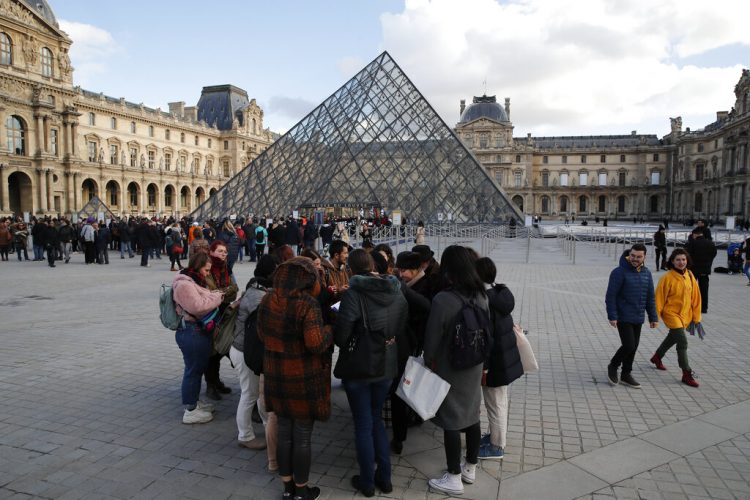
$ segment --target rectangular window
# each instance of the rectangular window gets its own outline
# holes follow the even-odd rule
[[[213,161],[211,160],[207,160],[206,167],[206,171],[207,175],[213,175],[212,169],[213,167]]]
[[[494,177],[498,185],[502,186],[502,171],[500,170],[496,170],[494,173]]]
[[[135,148],[130,148],[130,166],[132,167],[136,167],[137,165],[137,149]]]
[[[488,136],[485,134],[480,134],[480,148],[482,149],[486,149],[488,146]]]
[[[209,138],[208,141],[207,146],[208,144],[208,148],[211,148],[212,146],[212,139]]]
[[[88,115],[88,120],[89,126],[95,126],[96,122],[95,115],[95,113],[91,112]]]
[[[154,137],[154,127],[149,125],[148,132],[149,137]]]
[[[148,167],[151,169],[155,168],[155,151],[148,151]]]
[[[516,155],[515,161],[516,163],[520,163],[521,161],[521,155]]]
[[[622,187],[626,186],[626,172],[619,172],[618,175],[618,184],[621,188]]]
[[[544,187],[548,187],[549,185],[549,172],[543,172],[542,175],[542,186]]]
[[[600,155],[600,163],[606,163],[606,155]]]
[[[658,162],[659,160],[659,155],[660,154],[657,153],[653,154],[653,160],[654,162]]]
[[[546,156],[543,156],[543,164],[548,164],[548,156],[544,155]]]
[[[96,160],[97,148],[97,143],[93,141],[89,141],[87,144],[88,152],[88,161],[91,162],[95,162]]]
[[[117,127],[117,119],[114,117],[112,117],[111,120],[111,129],[115,130]]]
[[[520,188],[521,187],[522,179],[522,173],[520,172],[514,172],[514,185],[516,188]]]
[[[562,158],[562,162],[563,164],[567,164],[567,155],[563,155]]]
[[[164,157],[165,170],[169,171],[170,169],[171,171],[171,153],[166,153],[165,152]]]
[[[230,176],[230,172],[229,161],[226,160],[222,162],[223,175],[224,177],[228,177]]]
[[[659,185],[660,183],[660,172],[656,171],[655,171],[651,173],[651,185]]]
[[[699,163],[696,167],[695,180],[698,181],[703,181],[704,177],[704,165]]]
[[[199,145],[199,136],[196,135],[194,138],[194,145],[197,146]]]
[[[582,186],[587,186],[588,184],[588,174],[585,172],[581,172],[583,173],[579,173],[579,185]]]
[[[186,170],[187,160],[186,156],[180,156],[180,171],[185,172]]]
[[[165,131],[165,140],[169,140],[170,138],[170,131],[171,130],[167,129]]]
[[[569,175],[568,173],[561,173],[560,176],[560,186],[568,186],[569,180],[568,181]]]
[[[130,132],[134,134],[136,133],[137,127],[136,129],[136,124],[135,122],[131,122],[130,127]]]
[[[184,132],[180,134],[180,141],[181,143],[185,143],[185,134]]]
[[[581,155],[581,163],[584,163],[584,165],[587,161],[586,155]]]
[[[624,155],[620,155],[620,161],[621,163],[625,163],[626,159],[626,156]]]
[[[115,165],[118,163],[118,146],[116,145],[110,145],[110,164]]]
[[[223,142],[224,150],[228,150],[229,148],[229,141],[226,140]]]
[[[704,151],[704,145],[701,143],[700,142],[697,146],[697,150],[700,154],[701,153]]]
[[[58,154],[58,129],[54,128],[50,129],[50,151],[53,155],[57,156]]]
[[[599,172],[598,177],[599,186],[606,186],[607,184],[607,174],[605,173],[600,173]]]

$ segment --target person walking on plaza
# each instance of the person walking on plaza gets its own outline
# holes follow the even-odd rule
[[[109,228],[102,222],[101,224],[94,224],[95,230],[95,240],[97,255],[96,260],[98,264],[109,264],[108,253],[108,247],[111,240],[111,236]]]
[[[76,236],[73,228],[66,219],[62,219],[60,227],[58,231],[58,236],[62,250],[62,254],[65,264],[69,263],[71,255],[72,243]]]
[[[219,291],[209,291],[206,285],[206,278],[210,273],[211,263],[207,254],[197,253],[190,259],[188,267],[175,276],[172,284],[173,296],[177,311],[182,317],[175,335],[176,341],[182,353],[185,366],[182,381],[182,402],[185,407],[182,421],[186,424],[206,423],[213,419],[213,406],[199,401],[202,378],[208,362],[212,347],[212,333],[204,331],[199,319],[220,306],[224,295]]]
[[[95,230],[93,224],[95,219],[89,217],[86,221],[81,230],[81,237],[84,246],[85,262],[86,265],[96,263]]]
[[[320,494],[320,488],[308,486],[312,458],[311,437],[315,421],[327,421],[331,413],[331,347],[333,338],[331,327],[324,325],[321,309],[316,297],[321,291],[316,271],[311,260],[304,257],[295,257],[281,264],[273,274],[273,291],[262,298],[258,311],[258,335],[265,348],[263,368],[266,410],[277,415],[278,429],[277,457],[280,475],[284,486],[284,498],[304,500],[316,499]]]
[[[658,273],[659,270],[666,270],[666,265],[667,247],[665,227],[661,224],[653,236],[653,245],[655,249],[656,266],[655,269]]]
[[[456,318],[466,302],[474,300],[481,310],[489,314],[489,310],[484,284],[477,274],[473,260],[465,247],[453,245],[446,248],[441,256],[440,268],[448,288],[434,296],[426,328],[424,351],[425,366],[432,368],[435,373],[450,384],[450,388],[433,421],[443,429],[445,454],[447,463],[447,471],[442,477],[429,480],[429,488],[450,495],[463,494],[463,483],[472,484],[475,480],[481,437],[480,417],[482,364],[463,369],[456,369],[451,362],[451,340],[456,332]],[[465,463],[461,459],[461,433],[465,433],[466,447]]]
[[[685,246],[685,250],[687,251],[691,258],[692,263],[690,268],[698,283],[701,295],[702,314],[707,313],[709,294],[709,277],[711,273],[713,261],[717,254],[716,248],[713,242],[705,237],[705,232],[708,228],[695,228],[692,232],[691,237]]]
[[[267,222],[261,221],[256,228],[254,232],[255,238],[255,254],[258,259],[264,255],[264,251],[267,244],[268,238],[268,232],[265,226]]]
[[[515,299],[509,288],[501,284],[495,284],[497,270],[493,261],[487,257],[482,257],[476,261],[477,273],[486,285],[494,340],[490,356],[486,368],[485,383],[481,386],[489,423],[489,433],[482,437],[479,454],[479,460],[503,460],[506,441],[508,414],[508,385],[523,375],[523,368],[516,342],[513,319],[511,315],[515,305]]]
[[[119,222],[120,244],[120,251],[121,259],[125,259],[124,255],[127,251],[129,258],[133,258],[134,256],[132,245],[132,232],[131,228],[127,222],[124,219]]]
[[[701,296],[698,283],[690,269],[691,258],[687,251],[681,248],[676,248],[671,254],[668,261],[669,270],[659,281],[656,291],[656,309],[663,322],[669,329],[667,336],[658,348],[650,360],[658,370],[667,370],[662,361],[667,352],[672,346],[676,345],[679,367],[683,370],[682,382],[693,387],[699,386],[689,365],[687,353],[688,342],[685,330],[692,323],[697,324],[701,322]]]
[[[360,474],[351,477],[352,486],[366,497],[374,496],[375,486],[386,494],[392,492],[389,440],[382,416],[383,407],[391,386],[398,373],[398,347],[405,332],[408,308],[406,300],[400,290],[400,283],[395,276],[374,274],[374,264],[372,256],[362,249],[356,249],[349,255],[348,262],[353,274],[348,290],[343,294],[335,326],[335,343],[341,350],[349,341],[351,335],[361,332],[378,337],[378,343],[367,343],[377,373],[371,373],[369,377],[362,377],[341,372],[335,372],[342,380],[354,421],[355,445]],[[339,362],[345,359],[340,355]]]
[[[642,325],[644,321],[644,313],[648,314],[649,326],[654,329],[657,325],[657,316],[652,275],[644,264],[647,250],[644,244],[636,244],[621,256],[619,264],[610,274],[605,301],[608,319],[611,326],[617,329],[622,343],[608,365],[608,380],[611,385],[615,385],[619,382],[630,387],[637,388],[642,387],[631,375],[634,358],[639,344]],[[618,380],[618,370],[621,365],[623,370]]]
[[[29,234],[25,223],[19,222],[12,231],[13,237],[13,242],[17,255],[19,261],[22,261],[21,255],[22,251],[25,261],[29,261],[27,247]]]

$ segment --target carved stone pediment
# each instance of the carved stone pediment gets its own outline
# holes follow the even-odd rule
[[[38,16],[38,14],[29,9],[24,3],[13,0],[0,0],[0,10],[8,17],[27,26],[29,26],[35,29],[58,37],[62,35],[58,28],[50,25],[44,20]]]

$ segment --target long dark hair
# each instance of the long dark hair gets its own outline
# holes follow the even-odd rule
[[[443,277],[444,284],[444,288],[451,288],[468,296],[485,295],[485,289],[484,285],[476,270],[475,264],[469,252],[464,246],[452,245],[446,248],[443,252],[440,263],[440,270]]]

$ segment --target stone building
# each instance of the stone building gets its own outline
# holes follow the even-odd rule
[[[73,42],[60,28],[46,0],[0,0],[0,175],[0,215],[27,212],[31,214],[69,214],[77,212],[94,196],[98,196],[116,214],[188,214],[215,192],[231,177],[271,144],[276,135],[263,127],[263,111],[245,91],[232,85],[204,87],[197,106],[185,106],[184,102],[169,103],[169,111],[156,109],[74,86],[73,71],[68,53]]]
[[[510,98],[501,106],[494,96],[475,97],[470,105],[460,102],[460,119],[454,130],[515,203],[524,213],[556,219],[588,217],[661,220],[666,216],[676,220],[704,217],[718,221],[729,215],[750,217],[750,184],[748,180],[748,132],[750,128],[750,76],[745,69],[735,89],[736,103],[731,112],[718,112],[715,122],[698,131],[682,130],[681,117],[672,119],[671,133],[663,137],[633,133],[626,135],[540,137],[513,137],[513,125],[510,119]]]

